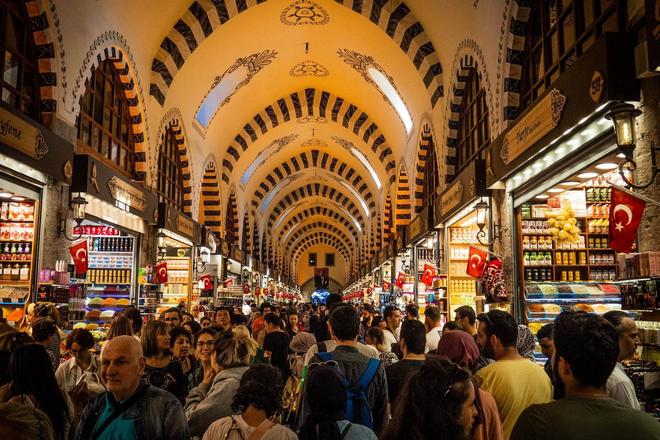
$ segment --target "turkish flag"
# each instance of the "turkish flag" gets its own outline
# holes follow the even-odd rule
[[[255,296],[259,296],[261,294],[261,290],[260,287],[255,287]]]
[[[203,290],[208,290],[212,289],[213,286],[210,274],[205,274],[200,276],[200,280],[203,282],[204,288],[203,286]]]
[[[646,202],[614,187],[611,190],[611,200],[609,218],[609,235],[610,247],[617,252],[629,253],[632,249],[646,204]]]
[[[76,272],[82,274],[86,273],[88,269],[88,243],[86,239],[68,248],[73,260]]]
[[[395,281],[395,286],[397,286],[399,288],[403,288],[403,287],[407,274],[403,272],[399,272]]]
[[[250,288],[249,284],[245,283],[242,287],[243,293],[247,295],[248,294],[250,293]]]
[[[162,284],[167,283],[168,279],[167,263],[163,261],[158,263],[154,266],[154,271],[159,284]]]
[[[426,285],[427,286],[431,286],[433,282],[433,280],[436,274],[436,268],[433,266],[428,264],[424,264],[424,268],[422,276],[421,275],[420,281]]]
[[[382,290],[385,291],[389,291],[391,286],[390,282],[384,281],[382,285]]]
[[[469,254],[467,266],[466,271],[467,275],[475,278],[479,278],[482,274],[486,265],[488,256],[487,252],[472,246],[469,246]]]
[[[234,280],[233,278],[228,278],[224,281],[223,282],[223,287],[228,288],[233,286]]]

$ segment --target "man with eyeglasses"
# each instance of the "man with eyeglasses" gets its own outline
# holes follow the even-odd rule
[[[475,376],[481,388],[491,393],[496,401],[500,416],[505,437],[508,439],[511,434],[513,427],[521,412],[532,404],[545,403],[552,400],[552,386],[549,378],[543,368],[518,353],[516,346],[518,331],[518,327],[511,314],[498,310],[492,310],[487,313],[478,316],[478,343],[484,355],[497,361],[480,369]]]

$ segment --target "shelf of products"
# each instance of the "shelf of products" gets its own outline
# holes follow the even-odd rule
[[[93,330],[101,326],[109,325],[115,314],[131,304],[133,296],[133,284],[135,261],[136,237],[110,226],[86,224],[74,229],[74,233],[80,234],[87,240],[88,250],[88,269],[86,274],[76,274],[76,283],[82,290],[82,297],[74,297],[70,301],[75,307],[76,322],[73,328],[85,328]]]
[[[453,320],[455,309],[461,306],[467,305],[478,311],[477,302],[483,308],[481,298],[477,298],[476,279],[466,274],[466,270],[469,253],[469,246],[472,245],[480,246],[476,238],[478,231],[476,224],[476,212],[472,211],[447,228],[448,240],[447,254],[449,255],[448,264],[448,277],[447,284],[448,300],[447,309],[449,313],[448,320]]]
[[[192,258],[185,256],[167,256],[162,259],[167,265],[167,273],[168,281],[161,285],[161,294],[159,299],[157,311],[159,313],[168,308],[178,306],[181,302],[190,303],[192,266]],[[190,253],[190,248],[184,249]]]
[[[4,306],[23,306],[30,296],[31,290],[30,284],[33,277],[34,243],[36,232],[35,216],[36,202],[22,197],[23,201],[0,201],[0,303]]]

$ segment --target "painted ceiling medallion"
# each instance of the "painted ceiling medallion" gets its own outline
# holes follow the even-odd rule
[[[295,65],[289,72],[291,76],[296,77],[312,76],[317,77],[324,77],[329,75],[328,71],[325,67],[320,64],[310,60],[305,60]]]
[[[305,123],[327,123],[327,119],[325,117],[313,115],[308,115],[303,117],[297,118],[297,122],[302,124]]]
[[[272,62],[279,53],[274,50],[266,50],[259,53],[254,53],[245,57],[239,58],[228,68],[220,75],[216,77],[207,93],[198,108],[195,114],[195,126],[202,129],[202,134],[208,127],[219,109],[230,101],[233,95],[241,88],[249,83],[255,75]]]
[[[304,147],[319,147],[323,148],[327,147],[327,143],[320,139],[316,138],[310,138],[302,143],[301,146]]]
[[[291,26],[306,25],[324,25],[330,22],[329,15],[325,9],[316,3],[308,0],[298,0],[287,7],[282,13],[280,19],[283,24]]]

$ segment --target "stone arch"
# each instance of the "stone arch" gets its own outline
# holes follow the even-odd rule
[[[110,60],[117,70],[123,87],[131,117],[135,149],[135,180],[142,182],[149,186],[154,186],[157,163],[155,159],[157,154],[157,148],[149,148],[147,117],[140,82],[131,51],[124,37],[116,31],[106,31],[95,39],[85,56],[72,89],[71,112],[77,116],[80,112],[80,107],[85,89],[85,83],[88,79],[93,69],[97,68],[104,60]]]
[[[285,248],[291,243],[295,243],[299,238],[307,234],[320,230],[326,231],[333,234],[341,239],[348,247],[354,244],[354,239],[348,236],[344,231],[337,227],[326,222],[318,221],[303,226],[289,237],[283,244]]]
[[[387,194],[385,202],[384,217],[384,236],[385,244],[389,244],[390,241],[394,223],[393,223],[391,195]]]
[[[426,178],[425,171],[426,165],[429,155],[430,149],[435,147],[431,126],[428,122],[423,124],[418,145],[416,161],[415,188],[415,213],[418,214],[423,208],[423,185]]]
[[[446,181],[456,174],[456,153],[460,112],[462,107],[462,100],[470,69],[476,69],[485,91],[489,115],[488,121],[491,128],[490,135],[492,140],[494,121],[493,102],[493,94],[483,51],[473,39],[466,39],[459,43],[452,70],[450,89],[450,97],[447,101],[445,133],[446,141],[444,151],[445,162],[441,166],[441,176],[444,175]]]
[[[239,243],[239,222],[237,202],[235,191],[232,187],[229,195],[225,212],[225,239],[230,245],[237,246]]]
[[[215,162],[212,158],[206,163],[201,183],[201,193],[199,207],[199,213],[198,218],[200,223],[206,225],[216,234],[220,237],[221,231],[221,224],[220,194],[218,174]]]
[[[411,220],[412,205],[411,204],[411,194],[409,177],[404,164],[402,164],[399,170],[399,173],[397,181],[396,194],[395,215],[394,220],[394,228],[397,232],[401,227],[405,227]]]
[[[317,206],[298,211],[286,224],[281,227],[279,235],[286,235],[287,232],[296,225],[301,223],[311,218],[320,217],[331,219],[345,227],[354,237],[358,237],[357,231],[354,225],[339,212],[330,209],[326,207]]]
[[[392,183],[395,178],[394,173],[395,163],[391,149],[377,124],[364,112],[344,99],[331,93],[313,88],[307,88],[283,97],[265,108],[244,125],[241,131],[235,135],[231,144],[227,146],[223,161],[223,171],[222,180],[228,184],[232,173],[242,154],[262,136],[270,130],[293,119],[303,118],[311,116],[334,122],[350,130],[364,141],[379,158]]]
[[[53,29],[47,13],[39,0],[25,0],[25,4],[28,20],[31,26],[36,58],[35,66],[38,70],[38,77],[40,104],[40,114],[43,125],[50,128],[52,127],[53,117],[57,110],[57,102],[58,94],[57,89],[58,81],[57,64],[55,45],[56,40],[53,36]],[[64,63],[63,59],[59,59],[59,63]]]
[[[194,1],[183,16],[177,21],[173,28],[163,40],[152,62],[150,93],[160,105],[164,105],[167,92],[176,75],[190,56],[204,40],[225,23],[251,7],[263,3],[268,0],[261,0],[253,2],[236,1],[236,6],[226,0],[215,0],[212,2]],[[358,2],[350,0],[334,0],[339,4],[351,9],[380,28],[406,54],[413,64],[426,88],[433,108],[444,94],[442,72],[442,67],[430,38],[409,7],[402,0],[374,0],[370,2]],[[389,3],[391,8],[384,7]]]
[[[183,119],[173,113],[167,112],[159,130],[158,141],[158,147],[159,149],[165,135],[166,130],[172,130],[175,137],[180,158],[180,165],[182,173],[183,185],[183,207],[184,213],[192,216],[193,197],[192,184],[192,165],[190,160],[190,156],[187,139],[183,123]]]
[[[316,149],[313,149],[308,151],[304,151],[295,156],[291,157],[274,168],[259,184],[255,190],[252,199],[252,206],[256,208],[263,200],[281,181],[295,173],[308,169],[318,167],[327,170],[353,186],[359,193],[365,201],[369,209],[375,209],[375,202],[366,180],[359,171],[343,161],[336,158],[326,152],[322,152]]]
[[[243,212],[243,219],[241,231],[241,244],[240,248],[245,251],[249,253],[250,251],[250,241],[251,237],[249,229],[250,227],[250,220],[248,211],[247,204]]]

